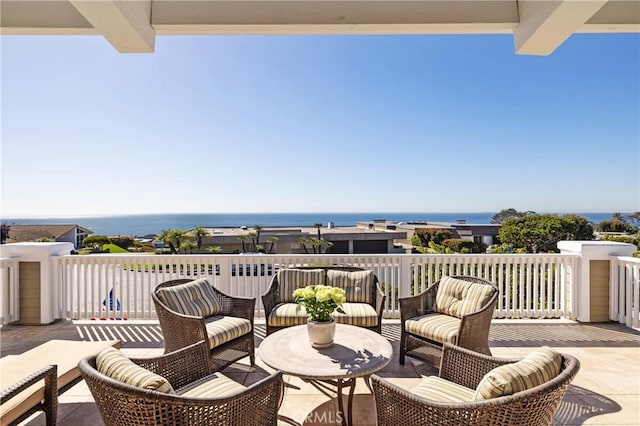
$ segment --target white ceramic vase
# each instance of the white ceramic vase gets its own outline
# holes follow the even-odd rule
[[[329,348],[333,343],[333,339],[335,335],[335,319],[332,318],[330,321],[319,322],[308,319],[307,326],[309,339],[313,348]]]

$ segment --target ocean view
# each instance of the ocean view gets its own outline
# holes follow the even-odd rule
[[[236,213],[214,214],[183,214],[133,215],[90,217],[26,218],[2,218],[2,224],[76,224],[84,227],[99,235],[125,235],[142,236],[159,233],[164,229],[181,229],[186,230],[197,226],[210,227],[264,226],[313,226],[316,222],[325,225],[331,220],[337,226],[352,226],[359,222],[380,219],[403,222],[417,221],[438,222],[454,222],[461,219],[470,224],[488,224],[496,212],[452,213],[364,213]],[[596,224],[611,217],[613,213],[577,213]]]

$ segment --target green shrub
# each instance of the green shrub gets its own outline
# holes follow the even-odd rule
[[[604,239],[608,241],[612,241],[616,242],[627,243],[632,244],[636,246],[640,249],[640,236],[638,235],[634,236],[622,235],[604,235]]]
[[[447,229],[437,228],[419,228],[415,230],[414,237],[412,237],[412,244],[418,246],[422,246],[426,247],[429,246],[429,242],[432,242],[436,244],[442,244],[442,241],[453,238],[453,232]],[[420,243],[418,244],[414,243],[415,236],[419,239],[415,240],[415,241]]]
[[[441,245],[449,248],[453,251],[457,253],[471,253],[473,250],[475,245],[473,241],[466,240],[457,238],[458,239],[446,239],[442,241]]]

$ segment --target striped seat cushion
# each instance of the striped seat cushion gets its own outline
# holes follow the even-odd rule
[[[414,388],[410,390],[411,393],[433,401],[444,403],[461,403],[473,401],[474,395],[474,390],[436,376],[429,376],[422,380],[420,384]]]
[[[378,325],[378,317],[374,308],[370,305],[363,303],[345,303],[341,306],[346,313],[346,315],[334,311],[333,315],[337,323],[346,324],[364,327],[373,327]],[[270,313],[267,319],[269,325],[278,327],[300,325],[307,323],[308,317],[303,306],[297,313],[297,303],[284,303],[276,306]]]
[[[431,313],[422,316],[411,318],[405,321],[405,329],[408,333],[426,338],[427,339],[441,343],[447,343],[456,344],[461,320],[459,318],[443,314]]]
[[[554,378],[560,373],[562,361],[562,355],[548,347],[543,347],[531,353],[521,360],[517,362],[500,366],[493,369],[486,374],[477,386],[474,398],[476,400],[483,400],[508,395],[527,390],[547,382]]]
[[[100,352],[97,356],[96,362],[97,370],[103,374],[113,379],[139,388],[166,393],[175,393],[169,381],[163,377],[137,365],[128,358],[119,350],[110,347]]]
[[[449,277],[446,276],[441,279],[437,290],[436,299],[436,312],[461,318],[465,315],[479,311],[485,305],[489,302],[495,290],[492,286]]]
[[[267,320],[270,326],[280,327],[306,324],[308,317],[305,309],[302,305],[298,313],[296,312],[298,304],[294,303],[281,303],[274,308],[269,314]]]
[[[292,269],[282,269],[278,271],[277,276],[279,287],[279,301],[284,303],[295,302],[295,299],[293,293],[296,289],[305,287],[309,285],[324,285],[326,275],[324,269],[315,269],[305,270],[290,268]]]
[[[168,307],[175,312],[204,318],[217,315],[222,312],[222,306],[217,297],[212,287],[206,278],[202,278],[183,284],[161,288],[156,293],[159,299]]]
[[[239,337],[251,332],[252,326],[251,322],[247,319],[228,316],[217,316],[208,319],[205,325],[208,337],[210,348],[214,348]]]
[[[333,270],[329,269],[327,272],[327,285],[341,288],[345,290],[346,302],[352,302],[374,304],[374,299],[375,284],[373,271],[369,270],[357,271],[351,271]]]
[[[221,373],[218,372],[205,377],[184,387],[177,390],[176,393],[184,397],[208,399],[227,397],[238,393],[244,391],[246,387]]]
[[[378,315],[374,307],[366,303],[344,303],[342,307],[346,314],[342,314],[338,312],[334,312],[333,315],[337,323],[346,324],[363,327],[373,327],[378,325]]]

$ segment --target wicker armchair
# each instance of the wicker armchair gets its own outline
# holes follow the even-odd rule
[[[255,298],[244,298],[227,295],[212,286],[215,295],[222,306],[222,311],[218,316],[206,318],[188,315],[172,310],[158,297],[158,291],[164,288],[176,286],[190,282],[190,279],[178,279],[165,282],[156,286],[152,293],[152,297],[165,342],[165,353],[172,352],[203,340],[210,341],[206,325],[217,319],[228,317],[235,317],[248,320],[250,324],[250,331],[220,345],[214,345],[210,343],[211,362],[214,369],[220,369],[248,355],[250,359],[250,364],[255,365],[254,320]]]
[[[421,293],[414,296],[399,299],[401,319],[401,337],[399,363],[404,364],[406,355],[417,358],[435,365],[439,365],[442,347],[445,342],[451,343],[484,354],[491,355],[488,343],[489,330],[498,293],[498,288],[489,282],[482,279],[468,276],[451,276],[443,278]],[[437,305],[438,293],[441,282],[446,278],[450,278],[466,282],[490,286],[487,291],[482,292],[482,298],[485,302],[478,309],[455,318],[450,315],[444,315],[440,313],[448,307]],[[448,334],[444,338],[436,333],[424,333],[425,329],[443,331]],[[420,321],[420,326],[409,329],[406,321]],[[447,325],[435,327],[436,321],[446,321]],[[453,305],[462,301],[452,297]],[[434,326],[430,326],[427,322],[432,322]]]
[[[277,414],[283,395],[283,382],[281,372],[276,372],[256,383],[226,396],[206,398],[180,396],[180,389],[198,382],[213,373],[209,360],[208,346],[204,341],[155,358],[140,359],[130,358],[134,363],[165,378],[170,382],[176,393],[165,393],[133,386],[111,378],[96,370],[96,356],[84,358],[78,366],[93,396],[103,420],[106,426],[205,425],[244,426],[271,426],[277,423]]]
[[[265,311],[267,335],[286,327],[304,324],[308,321],[304,311],[297,315],[292,294],[294,288],[302,287],[309,284],[318,284],[338,286],[345,289],[347,298],[346,303],[342,306],[348,314],[334,314],[336,322],[364,327],[381,334],[382,316],[386,297],[382,291],[377,276],[372,271],[356,267],[338,266],[309,266],[281,269],[273,276],[270,286],[262,296],[262,300]],[[288,282],[288,290],[283,290],[282,276],[290,271],[296,271],[306,276],[301,282]],[[370,273],[370,286],[364,285],[369,291],[358,293],[361,282],[357,282],[358,278],[350,277]],[[308,275],[314,273],[320,274],[313,278]],[[285,311],[284,315],[280,314],[280,310]]]
[[[551,425],[554,416],[571,382],[580,368],[579,361],[571,355],[561,354],[562,360],[560,373],[551,380],[527,390],[515,393],[511,395],[470,402],[450,403],[436,402],[410,392],[399,387],[376,375],[371,376],[377,416],[378,426],[394,426],[449,425],[526,426]],[[473,389],[478,385],[486,373],[498,366],[513,363],[518,360],[499,359],[445,343],[442,355],[440,378]]]

